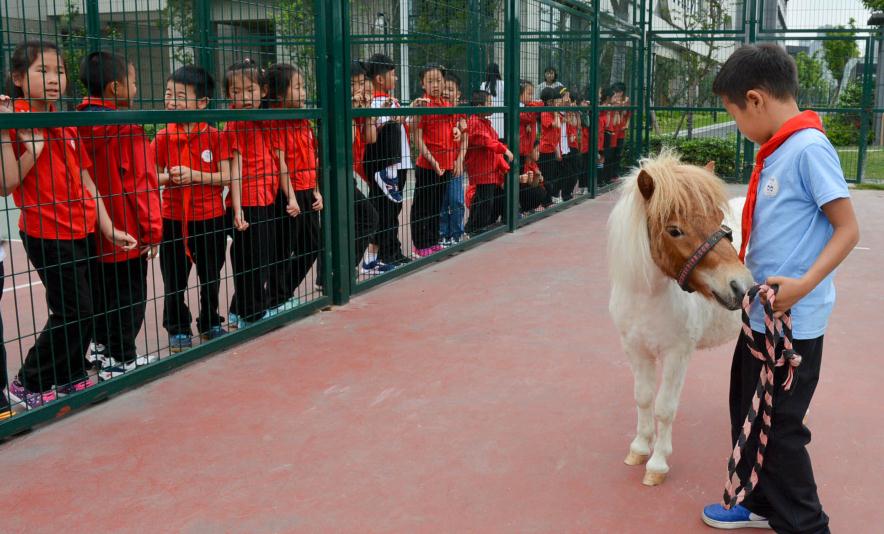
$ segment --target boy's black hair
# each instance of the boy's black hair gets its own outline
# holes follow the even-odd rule
[[[247,58],[242,61],[233,64],[226,69],[224,76],[224,96],[229,98],[229,92],[231,80],[237,72],[252,82],[262,86],[266,86],[265,74],[264,70],[253,60]]]
[[[373,80],[375,76],[385,74],[390,71],[396,69],[396,65],[390,57],[382,53],[376,53],[369,58],[365,66],[369,77]]]
[[[193,65],[186,65],[177,69],[168,77],[167,81],[193,87],[195,95],[197,99],[212,98],[215,88],[215,82],[212,76],[204,68]]]
[[[296,67],[290,64],[284,63],[278,63],[272,65],[265,70],[264,82],[267,87],[267,95],[264,99],[269,103],[276,103],[284,100],[291,84],[292,77],[296,74],[301,75],[301,71]]]
[[[562,94],[561,88],[546,87],[541,91],[540,98],[545,104],[552,100],[556,99],[561,98]]]
[[[491,93],[487,91],[483,90],[475,90],[472,94],[470,104],[477,107],[482,107],[486,106],[488,97],[491,97]]]
[[[612,84],[611,85],[611,89],[613,93],[620,92],[626,93],[626,84],[623,82],[616,82]]]
[[[794,59],[781,47],[772,43],[742,45],[726,61],[714,79],[712,89],[714,94],[726,98],[741,109],[745,108],[747,92],[751,90],[764,90],[777,100],[795,99],[798,92],[798,84],[797,67]]]
[[[608,102],[614,94],[613,86],[607,86],[602,88],[600,99],[600,103]]]
[[[436,70],[440,72],[443,77],[443,81],[445,75],[447,71],[443,65],[436,63],[429,63],[422,67],[419,71],[419,78],[422,82],[425,75],[431,71]]]
[[[358,60],[351,61],[350,74],[351,78],[361,75],[368,76],[367,70],[365,65],[362,61]]]
[[[13,74],[25,75],[30,67],[43,52],[48,50],[55,51],[63,63],[64,59],[60,48],[55,44],[47,41],[33,40],[28,40],[20,43],[16,46],[10,58],[9,68],[9,72],[6,79],[7,93],[14,98],[20,98],[24,96],[22,89],[14,84],[12,78]]]
[[[502,80],[499,64],[495,63],[490,63],[486,69],[485,86],[492,96],[497,97],[497,81]]]
[[[128,62],[120,56],[104,51],[95,51],[84,57],[80,64],[79,79],[86,89],[89,96],[96,97],[102,97],[108,84],[115,82],[124,82],[128,75]]]
[[[577,102],[578,103],[583,99],[583,95],[582,94],[579,90],[577,86],[574,87],[569,89],[568,92],[570,93],[571,99],[573,102]]]
[[[455,83],[459,90],[462,82],[460,78],[454,71],[448,70],[444,73],[444,81],[451,81]]]
[[[520,94],[524,93],[527,88],[530,87],[535,87],[535,85],[529,80],[523,79],[521,80],[520,81],[520,90],[519,94]]]

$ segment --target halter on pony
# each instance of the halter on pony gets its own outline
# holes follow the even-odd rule
[[[726,238],[732,242],[733,238],[732,230],[727,226],[722,224],[719,230],[708,237],[694,252],[690,258],[688,258],[679,273],[677,280],[680,287],[685,291],[692,294],[695,290],[687,284],[688,277],[702,260],[714,247],[722,238]]]

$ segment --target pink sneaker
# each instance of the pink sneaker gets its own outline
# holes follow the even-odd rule
[[[56,390],[59,396],[65,396],[79,392],[96,385],[96,382],[89,378],[86,378],[72,383],[57,387]]]
[[[420,249],[416,248],[414,249],[414,253],[419,256],[421,257],[425,257],[430,255],[434,253],[435,251],[431,246],[427,248]]]
[[[431,247],[430,248],[430,249],[433,253],[442,251],[446,247],[444,247],[441,245],[438,244]]]
[[[23,404],[29,409],[36,408],[52,401],[56,400],[56,393],[52,389],[45,392],[36,392],[28,390],[22,385],[18,379],[14,379],[9,386],[8,391],[10,400],[15,404]]]

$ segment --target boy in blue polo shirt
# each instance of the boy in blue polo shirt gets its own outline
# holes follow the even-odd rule
[[[798,89],[796,62],[777,44],[743,45],[724,63],[713,84],[713,91],[718,94],[744,136],[760,145],[743,215],[743,238],[741,254],[756,281],[779,286],[773,311],[792,310],[794,350],[803,358],[789,393],[781,393],[788,365],[776,369],[771,429],[758,482],[742,503],[727,509],[719,503],[705,507],[701,519],[714,528],[730,529],[746,527],[771,528],[779,532],[828,533],[828,517],[822,510],[806,445],[810,442],[810,431],[802,424],[819,378],[824,333],[835,300],[834,271],[859,241],[859,231],[838,157],[825,135],[818,116],[812,111],[800,112],[795,99]],[[732,440],[736,442],[755,393],[762,362],[750,354],[747,337],[742,333],[736,347],[731,370],[730,401]],[[757,438],[751,435],[736,471],[745,481],[756,457]],[[764,347],[764,312],[756,301],[751,310],[750,318],[756,346]]]

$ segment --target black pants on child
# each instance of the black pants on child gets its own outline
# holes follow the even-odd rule
[[[443,196],[447,188],[452,175],[451,171],[446,171],[441,177],[432,169],[415,167],[415,191],[410,213],[412,240],[416,249],[425,249],[437,245],[439,241],[439,215],[441,211]]]
[[[545,206],[549,204],[549,198],[546,189],[541,185],[534,187],[525,184],[521,184],[519,194],[520,210],[523,212],[531,211],[541,206]]]
[[[589,188],[590,165],[594,165],[596,163],[590,159],[590,152],[581,152],[576,157],[577,164],[575,170],[578,177],[578,187],[583,188]]]
[[[379,214],[374,207],[362,193],[357,186],[354,193],[354,212],[355,238],[354,243],[355,247],[353,261],[355,265],[359,264],[368,245],[374,240],[376,231],[378,227]]]
[[[569,153],[564,155],[561,164],[562,169],[560,182],[561,196],[564,201],[572,199],[575,187],[578,181],[578,175],[579,161],[580,153],[573,149]]]
[[[108,355],[118,362],[132,363],[137,357],[135,339],[143,324],[147,302],[147,260],[142,256],[131,260],[109,263],[96,261],[94,267],[93,281],[95,316],[95,342],[105,345]]]
[[[276,229],[276,239],[268,244],[271,249],[271,264],[267,286],[266,307],[273,308],[279,306],[292,297],[309,272],[320,253],[321,248],[320,213],[312,209],[315,198],[313,189],[295,191],[296,198],[301,211],[298,216],[292,217],[285,211],[288,201],[281,191],[277,196],[273,216]]]
[[[236,313],[243,320],[251,322],[262,318],[268,307],[266,302],[265,285],[269,277],[271,245],[276,238],[273,217],[273,204],[266,206],[251,206],[242,208],[244,218],[250,224],[244,231],[234,230],[231,251],[231,260],[233,264],[234,292],[229,308],[230,313]]]
[[[374,208],[378,216],[378,223],[373,242],[379,246],[379,258],[386,263],[398,261],[402,256],[402,245],[399,239],[399,217],[402,210],[402,203],[396,203],[387,198],[377,184],[373,176],[368,178],[369,188],[369,201]],[[397,174],[399,190],[403,192],[403,198],[408,173],[408,169],[400,169]]]
[[[562,162],[556,159],[555,153],[541,153],[537,163],[544,180],[544,185],[550,198],[559,197],[561,193],[561,184]]]
[[[196,264],[196,271],[199,283],[199,313],[197,324],[199,332],[207,332],[211,327],[222,325],[222,319],[219,313],[219,296],[221,272],[226,259],[228,219],[226,215],[208,220],[188,222],[188,249],[192,258],[188,258],[184,245],[181,221],[163,219],[163,241],[160,247],[160,266],[165,291],[163,315],[163,326],[170,335],[182,334],[192,335],[191,327],[192,317],[187,302],[188,281],[192,266]]]
[[[805,534],[828,533],[828,517],[823,511],[818,496],[810,458],[806,448],[811,439],[810,431],[803,422],[818,382],[822,355],[823,336],[809,340],[795,340],[793,348],[802,358],[790,391],[784,392],[781,386],[787,374],[787,365],[775,370],[775,386],[770,432],[758,485],[742,504],[752,512],[768,518],[772,528],[779,533],[800,533]],[[745,334],[741,334],[735,349],[731,371],[730,394],[730,409],[732,441],[736,442],[755,392],[762,363],[751,355],[747,346]],[[737,472],[746,480],[758,447],[757,433],[748,442]],[[756,332],[754,336],[756,346],[763,347],[765,342],[764,335]],[[777,349],[778,354],[782,349],[782,342]],[[756,421],[756,427],[761,421],[760,416]]]
[[[464,230],[471,235],[479,232],[496,223],[503,213],[505,203],[504,192],[502,188],[495,184],[478,184],[476,188],[469,210],[469,216]]]
[[[3,391],[7,389],[9,385],[7,367],[7,362],[4,338],[3,333],[2,314],[0,314],[0,412],[9,406],[8,400]],[[0,260],[0,298],[2,298],[2,290],[4,286],[4,263]]]
[[[43,392],[55,385],[65,385],[86,378],[86,364],[85,355],[92,337],[93,327],[93,309],[91,280],[95,251],[94,236],[76,240],[50,240],[31,237],[21,232],[22,241],[28,257],[44,286],[49,315],[48,320],[38,335],[34,346],[30,349],[18,374],[19,381],[30,392]]]

